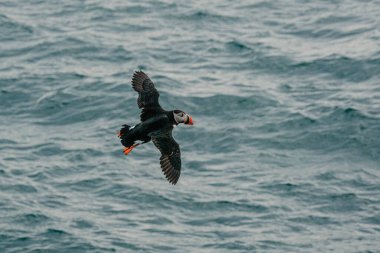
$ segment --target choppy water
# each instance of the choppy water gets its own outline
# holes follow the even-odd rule
[[[295,1],[140,1],[14,1],[0,1],[0,252],[380,252],[380,8],[379,1]],[[174,134],[182,149],[183,172],[176,187],[167,183],[159,167],[159,151],[151,144],[138,147],[126,158],[115,132],[125,123],[137,123],[139,119],[135,93],[130,86],[132,72],[140,68],[150,75],[161,93],[160,103],[167,109],[179,108],[191,114],[197,123],[195,127],[179,126]]]

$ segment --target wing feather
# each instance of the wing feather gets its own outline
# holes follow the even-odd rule
[[[163,131],[155,132],[151,135],[152,140],[156,147],[160,150],[161,154],[160,161],[161,168],[166,178],[170,183],[175,184],[177,183],[180,176],[181,168],[181,158],[180,149],[178,144],[172,136],[172,127]]]
[[[135,91],[138,92],[137,104],[140,109],[142,109],[140,117],[142,122],[149,118],[153,116],[158,112],[162,112],[163,110],[159,103],[159,93],[155,87],[154,83],[151,80],[143,71],[136,71],[132,78],[132,86]]]

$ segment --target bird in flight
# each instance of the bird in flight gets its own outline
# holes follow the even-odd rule
[[[139,145],[152,141],[161,153],[160,162],[161,168],[167,179],[171,184],[176,184],[180,176],[181,168],[181,157],[180,148],[178,144],[174,139],[172,135],[173,126],[183,123],[187,125],[193,125],[193,120],[191,116],[180,110],[165,111],[159,104],[159,94],[154,84],[148,76],[142,71],[136,71],[133,76],[132,81],[132,88],[138,93],[137,104],[141,110],[140,117],[141,122],[134,126],[123,125],[118,135],[124,148],[124,154],[128,155],[133,149]]]

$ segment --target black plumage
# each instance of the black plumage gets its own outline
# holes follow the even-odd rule
[[[180,110],[167,111],[162,108],[159,103],[159,94],[154,84],[146,74],[140,70],[134,73],[132,80],[132,86],[134,90],[138,92],[137,106],[141,109],[140,118],[141,122],[133,127],[126,125],[120,130],[119,135],[122,145],[126,147],[124,151],[125,154],[129,154],[132,149],[140,144],[146,143],[151,140],[161,153],[160,162],[161,168],[167,179],[170,183],[175,184],[177,183],[181,172],[181,154],[179,145],[172,136],[173,125],[177,125],[181,123],[192,125],[193,121],[189,115]],[[141,143],[136,143],[136,141],[141,141]]]

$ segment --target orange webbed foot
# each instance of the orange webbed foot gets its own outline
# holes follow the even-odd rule
[[[129,147],[124,149],[123,153],[126,155],[128,155],[133,149],[134,148],[140,144],[133,144],[133,145]]]

